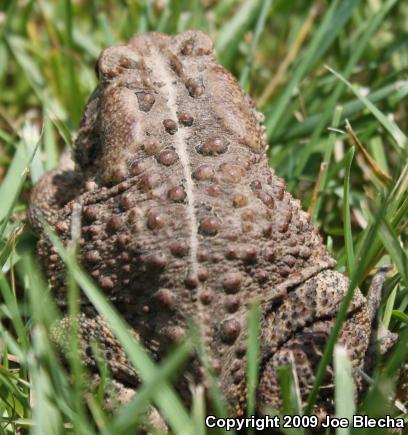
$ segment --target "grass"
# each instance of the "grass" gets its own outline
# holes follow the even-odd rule
[[[131,434],[145,418],[149,404],[156,405],[174,434],[205,434],[205,403],[202,389],[196,388],[191,409],[186,408],[172,386],[173,375],[183,366],[193,346],[197,346],[195,333],[159,364],[154,363],[143,348],[134,342],[120,316],[76,262],[73,254],[54,242],[68,267],[70,311],[77,312],[76,297],[79,286],[109,323],[144,382],[133,402],[113,417],[105,412],[100,392],[93,395],[85,392],[86,372],[81,366],[74,335],[70,343],[71,376],[60,364],[47,334],[58,313],[35,259],[35,239],[27,223],[26,212],[30,188],[47,171],[55,167],[65,145],[70,146],[85,102],[97,82],[92,69],[101,48],[127,40],[133,33],[156,30],[172,33],[196,27],[212,34],[220,62],[230,70],[257,101],[266,118],[270,164],[287,181],[289,189],[301,201],[323,233],[328,247],[338,261],[337,269],[350,275],[351,283],[317,371],[317,379],[306,406],[299,401],[293,367],[283,367],[279,374],[283,396],[283,414],[307,413],[311,409],[327,365],[334,357],[336,415],[348,416],[355,412],[376,416],[390,414],[408,419],[403,406],[407,398],[396,384],[400,366],[408,360],[408,278],[407,243],[408,177],[407,152],[408,38],[408,3],[396,0],[287,2],[283,0],[157,1],[3,1],[0,5],[0,347],[0,432],[44,434]],[[347,356],[335,343],[356,285],[366,292],[376,268],[386,264],[394,265],[387,277],[379,317],[382,323],[400,336],[394,351],[377,363],[367,395],[356,404]],[[259,372],[258,307],[253,306],[249,320],[248,410],[254,410],[254,386]],[[218,416],[225,414],[225,404],[215,382],[210,380],[211,397]],[[338,434],[365,434],[368,429],[338,429]],[[284,429],[286,434],[308,434],[307,429]]]

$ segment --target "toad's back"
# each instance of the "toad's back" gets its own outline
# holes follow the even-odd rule
[[[133,38],[128,44],[107,49],[101,54],[98,64],[100,83],[87,104],[76,142],[75,153],[74,189],[66,189],[65,197],[52,200],[54,208],[48,217],[63,239],[70,239],[73,211],[78,204],[82,207],[80,260],[142,338],[147,347],[158,357],[183,335],[188,317],[194,319],[204,337],[214,367],[225,381],[239,385],[242,379],[242,346],[247,306],[253,299],[265,304],[285,295],[285,290],[310,278],[333,264],[308,216],[286,190],[284,182],[269,169],[265,155],[267,145],[261,116],[230,73],[216,63],[210,39],[202,32],[188,31],[175,36],[152,33]],[[43,235],[39,248],[48,274],[61,300],[65,299],[62,266]],[[39,184],[33,196],[44,190],[48,186]]]

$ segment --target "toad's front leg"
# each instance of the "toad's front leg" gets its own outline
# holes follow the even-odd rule
[[[51,340],[56,346],[59,352],[66,361],[70,351],[71,339],[74,325],[77,333],[79,358],[82,364],[93,372],[98,371],[98,358],[107,365],[112,376],[116,380],[131,388],[136,388],[139,384],[139,378],[135,370],[129,361],[119,342],[112,333],[107,322],[99,315],[87,315],[82,313],[75,317],[66,316],[61,320],[55,323],[51,329]],[[131,330],[133,337],[139,342],[139,336],[136,331]]]
[[[85,367],[90,376],[90,382],[85,385],[85,393],[95,392],[102,387],[104,398],[102,406],[107,412],[115,414],[121,409],[132,401],[137,393],[136,389],[140,386],[140,381],[136,371],[129,361],[118,340],[114,337],[108,324],[100,315],[92,314],[88,316],[82,313],[74,318],[67,316],[53,325],[51,329],[51,339],[65,363],[72,351],[71,346],[74,331],[77,335],[79,360]],[[149,406],[146,412],[145,422],[140,427],[141,433],[148,432],[153,429],[159,433],[168,433],[168,427],[155,407]],[[105,363],[108,369],[109,376],[105,377],[99,371]],[[139,342],[139,334],[132,328],[130,331],[135,340]]]

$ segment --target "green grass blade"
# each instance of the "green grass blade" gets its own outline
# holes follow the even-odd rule
[[[253,61],[256,48],[261,34],[264,29],[267,16],[271,8],[272,4],[272,0],[263,0],[261,10],[258,17],[254,32],[252,38],[251,44],[249,48],[241,74],[239,79],[241,86],[245,89],[247,89],[247,83]]]
[[[27,334],[17,300],[15,295],[10,288],[6,279],[2,273],[0,273],[0,293],[4,302],[7,307],[8,311],[7,316],[12,320],[13,326],[17,334],[20,344],[24,349],[28,349],[29,343],[28,335]]]
[[[34,425],[31,432],[35,435],[54,435],[63,433],[63,423],[61,417],[53,403],[52,396],[53,389],[51,380],[46,371],[38,362],[31,365],[31,375],[36,402],[33,411],[33,417]],[[47,348],[47,332],[39,325],[34,328],[32,335],[33,345],[37,355],[48,353]]]
[[[353,368],[350,360],[347,354],[347,350],[341,345],[336,345],[334,352],[334,367],[335,389],[336,418],[347,418],[349,422],[351,422],[356,411],[355,406],[355,393],[353,375]],[[350,428],[338,428],[336,431],[336,435],[346,435],[350,434]]]
[[[387,303],[386,303],[382,320],[383,327],[388,329],[389,327],[390,322],[395,304],[395,300],[397,292],[397,288],[394,288],[392,292],[390,294],[387,299]]]
[[[405,252],[401,245],[401,242],[390,224],[390,223],[385,220],[381,223],[379,235],[382,242],[385,248],[391,257],[397,268],[406,287],[408,287],[408,259],[406,251]]]
[[[168,379],[179,370],[180,366],[182,366],[188,357],[191,351],[191,345],[188,341],[181,345],[159,365],[157,376],[151,381],[143,385],[137,392],[135,397],[130,404],[123,408],[113,420],[111,424],[108,425],[103,433],[109,434],[110,433],[114,434],[123,433],[125,434],[143,411],[145,405],[160,388],[162,383]]]
[[[195,423],[195,433],[198,435],[206,435],[207,429],[205,424],[205,420],[207,415],[206,408],[205,390],[202,385],[198,385],[195,389],[193,399],[192,412]]]
[[[67,94],[65,98],[69,112],[69,117],[73,126],[77,127],[79,123],[82,108],[84,104],[80,91],[79,92],[80,87],[77,79],[78,75],[75,66],[75,61],[73,55],[75,49],[73,37],[73,8],[71,0],[63,0],[63,18],[64,28],[62,41],[63,49],[56,54],[59,58],[64,69],[64,73],[63,73],[66,85],[64,92]]]
[[[247,416],[255,415],[256,397],[256,391],[258,380],[258,376],[260,352],[259,346],[260,328],[260,322],[261,314],[259,305],[253,304],[250,308],[249,312],[248,325],[247,352]]]
[[[34,153],[29,154],[24,142],[20,142],[17,147],[17,150],[12,162],[9,167],[7,174],[0,187],[0,198],[2,206],[0,208],[0,221],[2,221],[10,214],[10,210],[15,203],[22,187],[22,182],[26,177],[28,172],[28,168]]]
[[[326,368],[329,363],[339,334],[347,315],[347,311],[353,297],[355,288],[363,275],[369,261],[367,254],[376,236],[382,219],[386,211],[386,201],[384,201],[376,216],[375,221],[366,236],[356,264],[357,266],[354,270],[353,274],[350,278],[349,287],[343,299],[337,314],[335,323],[332,330],[319,363],[316,374],[315,381],[309,396],[305,410],[305,414],[310,414],[317,398],[319,387],[324,379]]]
[[[314,132],[318,125],[322,123],[322,119],[325,115],[325,111],[308,117],[301,123],[294,124],[290,129],[279,130],[271,135],[268,142],[272,145],[281,142],[286,142],[303,137],[307,136]],[[366,97],[371,101],[369,102],[375,103],[396,95],[404,91],[408,92],[408,81],[401,80],[399,81],[385,86],[375,90]],[[348,102],[343,105],[343,112],[339,122],[351,117],[365,108],[365,104],[357,98]],[[401,99],[405,97],[402,95]]]
[[[7,226],[8,220],[18,199],[18,196],[22,188],[28,172],[28,168],[34,157],[39,145],[39,140],[34,147],[30,146],[23,140],[19,145],[5,178],[0,186],[0,200],[2,204],[0,208],[0,239],[1,239]]]
[[[296,88],[298,88],[302,79],[312,66],[324,53],[329,47],[333,42],[336,35],[341,29],[340,23],[345,23],[350,17],[354,7],[358,4],[358,1],[351,0],[342,2],[335,0],[331,4],[313,38],[302,60],[293,73],[291,79],[285,88],[280,98],[274,106],[274,111],[267,120],[266,129],[268,137],[276,129],[282,116],[287,108],[289,102]]]
[[[349,276],[353,276],[355,265],[355,259],[353,243],[351,223],[350,210],[350,200],[349,196],[350,188],[350,178],[351,166],[353,161],[355,150],[353,146],[348,152],[346,156],[345,163],[344,188],[343,186],[343,213],[344,231],[345,243],[346,255],[347,271]]]
[[[393,121],[387,117],[365,96],[354,86],[340,74],[328,66],[325,67],[352,90],[356,97],[360,99],[370,111],[390,134],[395,141],[398,146],[405,149],[407,141],[407,137]]]
[[[70,131],[62,120],[66,117],[66,115],[61,106],[50,96],[48,92],[44,90],[45,81],[39,69],[27,52],[25,41],[16,36],[8,36],[7,41],[10,49],[24,73],[28,82],[46,110],[50,118],[64,139],[66,144],[71,145],[72,140]]]
[[[360,38],[355,47],[351,50],[351,54],[343,73],[343,76],[348,77],[350,76],[358,61],[371,40],[374,33],[377,31],[385,16],[396,3],[396,0],[388,0],[375,16],[370,20],[368,22],[362,33],[363,36]],[[344,84],[339,82],[331,94],[326,105],[326,109],[323,113],[318,124],[314,130],[309,145],[304,152],[302,158],[298,163],[295,172],[295,180],[300,176],[324,129],[344,89]],[[293,189],[294,181],[289,185],[289,189]]]
[[[321,177],[321,183],[316,202],[311,214],[312,222],[317,225],[317,221],[320,209],[322,198],[323,192],[327,185],[328,177],[328,170],[331,158],[332,153],[334,148],[337,136],[336,132],[332,131],[329,136],[328,144],[324,155],[322,164],[325,164],[324,168],[323,173]],[[332,125],[333,128],[337,128],[340,120],[343,109],[341,106],[338,106],[335,111],[333,116]]]
[[[399,310],[393,310],[392,312],[392,316],[397,319],[400,320],[408,326],[408,316],[406,313]]]
[[[222,60],[225,65],[230,63],[245,32],[249,28],[259,9],[262,0],[245,0],[231,19],[220,28],[217,34],[215,45],[218,55]]]
[[[283,415],[300,416],[302,415],[302,410],[299,387],[296,376],[295,364],[292,357],[291,365],[281,366],[277,368],[277,375],[282,403],[282,407],[281,411]],[[282,430],[288,435],[305,435],[305,428],[287,428]],[[281,418],[281,424],[282,422],[282,416]]]

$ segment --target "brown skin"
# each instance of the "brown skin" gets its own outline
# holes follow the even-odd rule
[[[31,221],[39,233],[38,252],[59,304],[65,306],[65,277],[64,266],[41,228],[38,218],[43,214],[64,242],[70,242],[73,216],[80,216],[80,260],[156,360],[160,360],[185,333],[188,320],[192,319],[198,327],[214,371],[234,415],[245,413],[245,328],[249,303],[257,300],[262,308],[261,365],[257,407],[259,411],[280,405],[275,369],[290,358],[295,359],[303,400],[310,390],[316,366],[348,284],[348,278],[332,270],[336,262],[331,258],[309,216],[286,190],[285,183],[269,168],[265,152],[267,147],[262,116],[231,74],[216,62],[211,40],[201,31],[189,31],[173,36],[156,33],[144,34],[131,39],[127,45],[115,46],[103,51],[98,62],[99,84],[86,106],[75,144],[75,164],[46,175],[33,190],[30,209]],[[340,341],[347,345],[354,367],[365,367],[375,310],[357,288]],[[137,387],[137,377],[117,343],[87,301],[83,298],[81,323],[84,348],[89,344],[91,335],[99,332],[114,377],[128,386]],[[194,360],[186,370],[198,384],[202,381],[200,363]],[[333,392],[320,394],[318,406],[329,410]],[[87,348],[83,357],[91,366],[94,361]],[[65,322],[55,336],[61,343]]]

